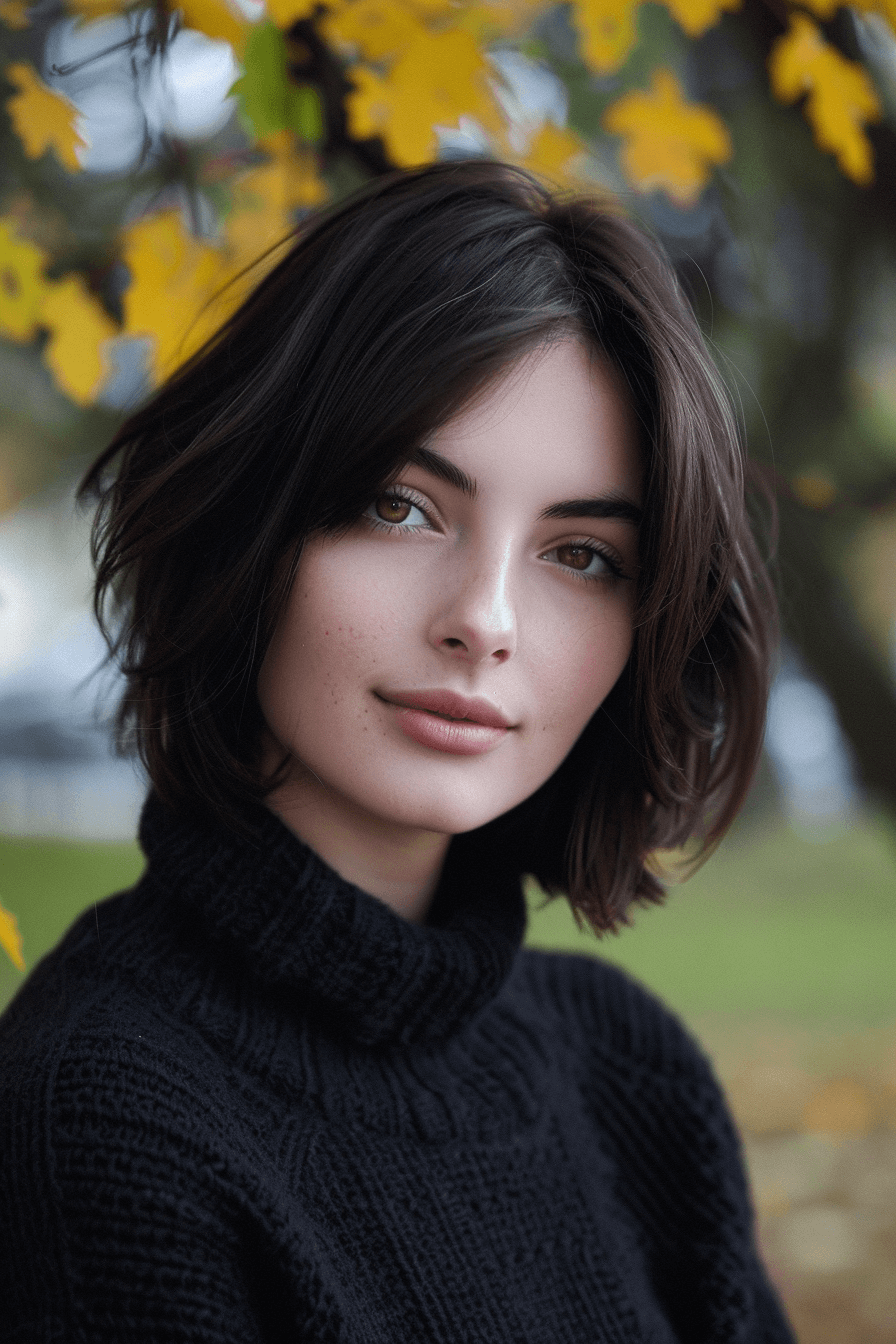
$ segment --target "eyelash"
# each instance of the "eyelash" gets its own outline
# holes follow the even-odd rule
[[[562,548],[585,550],[598,557],[608,568],[609,574],[590,575],[575,570],[568,566],[559,565],[564,571],[577,579],[590,583],[608,578],[621,580],[628,578],[615,554],[602,548],[589,539],[571,539],[545,553],[547,556]],[[418,509],[429,520],[429,513],[425,503],[406,490],[392,489],[384,492],[371,502],[369,509],[374,507],[378,499],[388,498],[400,501]],[[401,532],[406,533],[416,533],[425,529],[420,523],[406,526],[401,523],[390,523],[372,516],[366,510],[362,517],[374,528],[389,533]]]

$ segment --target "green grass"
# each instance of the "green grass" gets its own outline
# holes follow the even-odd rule
[[[565,903],[559,899],[540,909],[534,897],[528,940],[532,945],[597,953],[627,968],[688,1019],[707,1013],[870,1024],[896,1020],[896,845],[886,823],[869,818],[823,843],[800,839],[781,824],[736,832],[687,884],[673,889],[665,907],[637,910],[634,927],[603,941],[579,932]],[[133,884],[142,869],[142,856],[135,845],[88,845],[0,838],[0,902],[17,915],[29,968],[57,941],[78,913],[103,896]],[[0,953],[0,1005],[8,999],[23,978]]]
[[[528,941],[537,946],[597,953],[631,971],[687,1019],[705,1014],[851,1022],[868,1025],[896,1020],[896,844],[887,823],[868,819],[824,841],[802,839],[782,824],[735,833],[686,884],[672,888],[665,906],[635,911],[634,926],[604,940],[578,931],[566,903],[558,900],[541,907],[534,893]]]
[[[136,844],[85,844],[55,841],[0,838],[0,903],[16,916],[22,939],[26,964],[29,969],[55,944],[78,914],[94,902],[135,882],[143,868],[143,855]],[[23,979],[0,950],[0,1007],[7,1001]]]

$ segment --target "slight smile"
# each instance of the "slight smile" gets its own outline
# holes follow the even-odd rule
[[[514,726],[497,708],[482,698],[468,698],[446,689],[424,691],[375,692],[377,698],[395,708],[398,725],[407,737],[425,747],[456,755],[475,755],[495,749]]]

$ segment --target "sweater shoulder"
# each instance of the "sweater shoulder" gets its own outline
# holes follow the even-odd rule
[[[152,942],[133,913],[136,891],[109,898],[77,919],[57,946],[34,969],[0,1019],[0,1099],[0,1130],[16,1114],[44,1097],[49,1128],[70,1133],[95,1123],[103,1111],[118,1122],[164,1111],[173,1119],[182,1114],[186,1124],[197,1103],[204,1101],[214,1061],[202,1038],[172,1006],[171,983],[157,984],[155,993],[136,967]]]
[[[678,1016],[651,991],[625,970],[598,955],[556,952],[524,947],[519,957],[515,977],[522,990],[535,1001],[541,1014],[550,1016],[579,1054],[595,1052],[615,1060],[618,1065],[683,1084],[689,1081],[717,1086],[706,1054]]]
[[[586,1106],[598,1120],[604,1144],[625,1173],[626,1200],[662,1198],[665,1224],[690,1239],[709,1242],[717,1238],[723,1225],[747,1243],[751,1217],[740,1139],[721,1086],[704,1051],[679,1018],[652,993],[624,970],[598,957],[525,950],[520,968],[543,1018],[551,1018],[554,1037],[566,1054]]]

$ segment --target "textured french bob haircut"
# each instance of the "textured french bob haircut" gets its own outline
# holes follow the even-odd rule
[[[578,917],[600,932],[624,924],[629,904],[663,898],[651,858],[655,850],[686,846],[704,853],[726,830],[747,793],[760,751],[775,629],[773,597],[745,508],[745,462],[732,409],[673,271],[656,245],[618,211],[596,202],[552,194],[526,173],[499,163],[469,160],[391,174],[302,223],[282,258],[214,338],[124,425],[81,483],[82,498],[99,501],[94,531],[97,614],[127,680],[118,720],[120,743],[139,752],[155,790],[168,805],[244,831],[280,776],[263,776],[258,762],[263,721],[255,692],[259,669],[290,590],[304,539],[319,530],[336,534],[352,525],[423,441],[519,356],[554,339],[575,335],[620,370],[634,410],[646,469],[634,649],[622,676],[556,773],[528,800],[472,835],[488,840],[477,851],[534,876],[548,894],[565,893]]]

